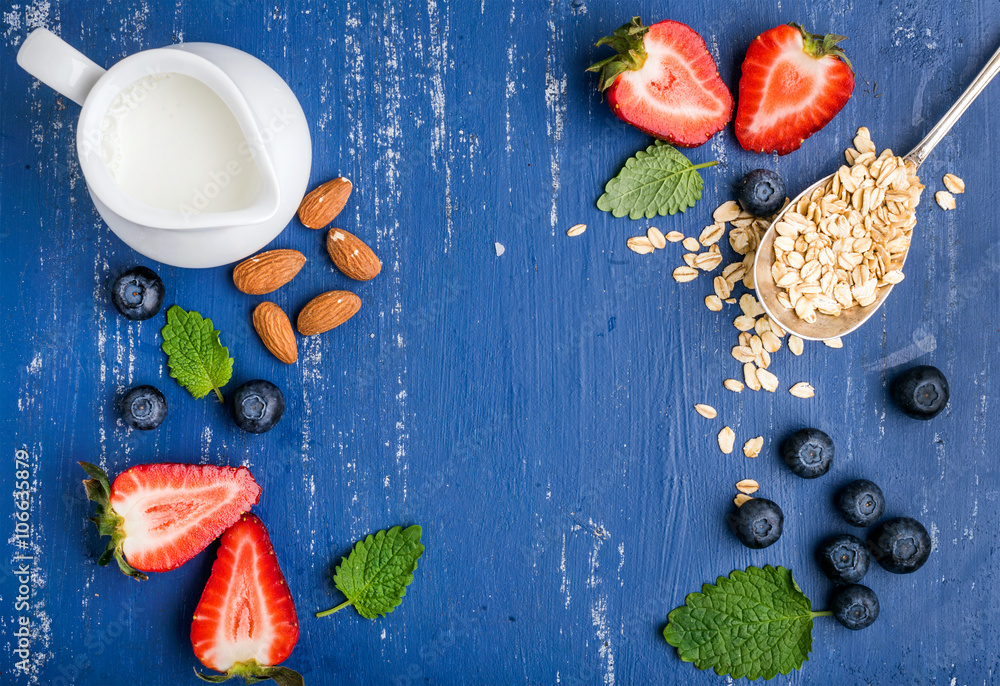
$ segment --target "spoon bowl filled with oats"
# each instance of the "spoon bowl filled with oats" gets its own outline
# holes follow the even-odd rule
[[[845,151],[846,165],[805,189],[778,213],[757,246],[754,262],[754,284],[758,299],[768,316],[785,330],[807,340],[826,340],[841,337],[860,327],[879,309],[895,286],[904,280],[903,270],[916,221],[915,211],[924,188],[916,172],[931,152],[1000,69],[999,49],[952,107],[910,153],[899,157],[887,148],[879,154],[866,127],[859,128],[851,146]],[[949,175],[949,189],[961,184],[961,180]]]

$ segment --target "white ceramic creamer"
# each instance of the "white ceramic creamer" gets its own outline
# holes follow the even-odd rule
[[[306,120],[299,103],[283,80],[260,60],[230,47],[205,43],[186,44],[139,52],[104,70],[50,32],[40,28],[28,36],[18,53],[18,63],[34,76],[83,106],[77,130],[77,148],[82,171],[95,206],[110,228],[131,247],[152,259],[182,267],[213,267],[238,260],[262,248],[283,230],[295,213],[308,181],[311,161],[311,143]]]
[[[153,207],[191,214],[233,211],[249,207],[262,185],[261,176],[241,127],[228,107],[216,93],[198,80],[182,74],[162,73],[144,77],[123,89],[110,104],[101,124],[103,158],[113,178],[127,194]]]

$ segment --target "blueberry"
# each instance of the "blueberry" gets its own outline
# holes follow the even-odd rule
[[[846,534],[830,536],[822,542],[817,550],[817,560],[820,567],[827,577],[836,583],[849,584],[857,583],[866,575],[869,565],[869,554],[864,541],[852,535]]]
[[[864,629],[874,623],[879,614],[879,604],[877,596],[873,590],[863,585],[855,584],[836,589],[831,597],[830,608],[835,618],[845,627],[852,630]]]
[[[949,397],[949,388],[947,380],[942,372],[933,366],[921,365],[909,369],[900,375],[893,383],[892,392],[895,402],[902,411],[909,416],[917,419],[928,420],[940,413],[947,404]]]
[[[236,390],[231,399],[231,411],[236,424],[242,429],[251,433],[263,433],[268,431],[276,425],[282,416],[285,408],[284,398],[280,389],[271,382],[264,380],[253,380],[245,383]]]
[[[928,559],[931,547],[931,540],[924,526],[916,520],[908,517],[897,517],[886,520],[870,531],[868,537],[868,547],[871,554],[886,571],[899,574],[912,573],[921,567]]]
[[[112,285],[112,300],[117,310],[127,319],[139,321],[149,319],[158,313],[163,303],[165,292],[164,284],[155,272],[143,266],[136,266],[119,275]]]
[[[782,446],[782,456],[785,462],[794,474],[806,479],[816,478],[827,473],[831,466],[834,458],[834,445],[832,439],[823,431],[812,428],[805,428],[796,432],[785,440]]]
[[[747,174],[737,183],[736,188],[739,204],[749,213],[759,217],[767,217],[778,211],[782,206],[786,197],[785,184],[780,175],[773,171],[766,169],[755,169]]]
[[[772,501],[764,498],[752,498],[739,507],[736,513],[729,515],[729,524],[741,543],[750,548],[759,549],[770,546],[780,538],[783,527],[783,513],[779,506]]]
[[[151,430],[157,428],[163,421],[167,414],[167,405],[164,395],[156,388],[149,385],[140,385],[129,390],[121,399],[119,404],[123,420],[131,428],[141,430]]]
[[[876,523],[882,516],[885,506],[884,496],[880,488],[874,482],[864,479],[859,479],[849,483],[837,493],[835,500],[835,507],[848,524],[858,527],[867,527]]]

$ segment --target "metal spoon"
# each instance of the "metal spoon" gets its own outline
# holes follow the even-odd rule
[[[892,284],[879,288],[876,300],[866,307],[857,306],[844,310],[837,317],[816,312],[816,322],[810,324],[797,317],[793,311],[782,306],[776,298],[779,291],[772,277],[772,266],[774,262],[773,242],[776,234],[774,226],[790,208],[795,208],[801,198],[832,180],[831,174],[811,185],[796,197],[776,216],[757,247],[754,264],[754,281],[757,297],[770,319],[776,322],[787,332],[808,340],[826,340],[846,335],[863,325],[882,306],[892,289]],[[912,160],[918,168],[927,159],[934,148],[948,132],[987,85],[1000,70],[1000,49],[998,49],[964,92],[942,118],[904,159]]]

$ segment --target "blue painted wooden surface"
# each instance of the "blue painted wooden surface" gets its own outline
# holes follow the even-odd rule
[[[810,380],[816,399],[722,390],[721,379],[738,374],[731,317],[704,309],[709,278],[680,286],[670,279],[680,247],[642,258],[625,249],[625,239],[651,225],[696,235],[742,173],[759,165],[779,169],[794,193],[834,167],[857,125],[868,125],[877,144],[905,151],[939,118],[1000,42],[1000,17],[992,0],[939,3],[750,2],[730,11],[698,2],[388,0],[344,3],[142,2],[4,4],[0,35],[0,276],[4,336],[0,340],[4,570],[30,556],[29,607],[17,611],[18,581],[7,572],[0,583],[1,682],[19,684],[194,683],[188,623],[214,558],[210,550],[177,571],[140,584],[95,563],[100,546],[89,525],[77,459],[99,462],[115,473],[134,463],[167,460],[249,465],[264,489],[260,505],[299,608],[302,640],[287,663],[313,684],[612,684],[728,682],[681,662],[660,635],[668,612],[703,583],[751,563],[788,565],[818,608],[831,590],[811,558],[820,537],[843,530],[829,501],[834,488],[855,477],[874,478],[887,494],[889,515],[915,515],[931,529],[936,550],[923,570],[901,578],[873,568],[866,581],[881,597],[882,617],[867,631],[849,633],[831,620],[817,620],[811,661],[776,683],[990,684],[1000,669],[996,532],[999,526],[997,439],[1000,248],[996,236],[999,84],[988,89],[920,172],[932,193],[947,170],[967,180],[956,211],[945,214],[925,195],[905,280],[879,315],[838,350],[810,344],[800,359],[781,350],[772,368],[783,384]],[[168,300],[211,316],[237,361],[230,391],[248,378],[266,377],[283,387],[289,408],[278,428],[260,437],[241,433],[212,399],[194,400],[168,376],[158,344],[163,315],[143,324],[124,321],[110,305],[105,285],[123,268],[144,261],[109,233],[92,207],[74,155],[76,108],[14,66],[15,49],[34,26],[47,26],[105,67],[134,51],[182,40],[227,43],[261,57],[288,80],[314,126],[314,182],[345,174],[356,190],[339,224],[371,241],[386,266],[375,282],[351,284],[331,267],[321,234],[292,223],[272,246],[298,248],[311,261],[274,299],[292,313],[324,289],[352,287],[365,303],[359,315],[335,332],[300,342],[300,363],[282,366],[265,351],[249,325],[256,298],[237,293],[227,268],[192,272],[153,264],[167,283]],[[735,92],[744,49],[756,34],[787,20],[843,34],[859,77],[854,97],[834,122],[785,159],[744,153],[730,128],[689,156],[724,163],[705,173],[704,201],[686,215],[641,222],[610,218],[593,206],[603,184],[648,138],[614,119],[583,69],[600,54],[591,44],[634,14],[685,21],[704,35],[726,82]],[[357,538],[397,523],[421,523],[427,551],[401,608],[373,623],[348,610],[319,621],[311,613],[340,602],[328,572]],[[743,549],[724,526],[734,482],[754,477],[787,514],[784,537],[764,552]],[[885,381],[911,360],[936,364],[949,374],[953,394],[948,412],[928,424],[905,419],[885,398]],[[774,453],[782,435],[804,424],[825,428],[838,443],[833,473],[812,483],[791,476]],[[116,395],[139,382],[158,385],[171,405],[167,423],[149,434],[126,431],[112,406]],[[20,549],[15,517],[16,450],[30,463],[30,533]],[[719,453],[714,437],[724,420],[744,439],[764,435],[764,452],[757,460]],[[18,616],[30,621],[30,668],[14,671]],[[705,421],[690,409],[698,401],[718,407],[720,419]],[[580,239],[563,235],[577,221],[590,226]]]

